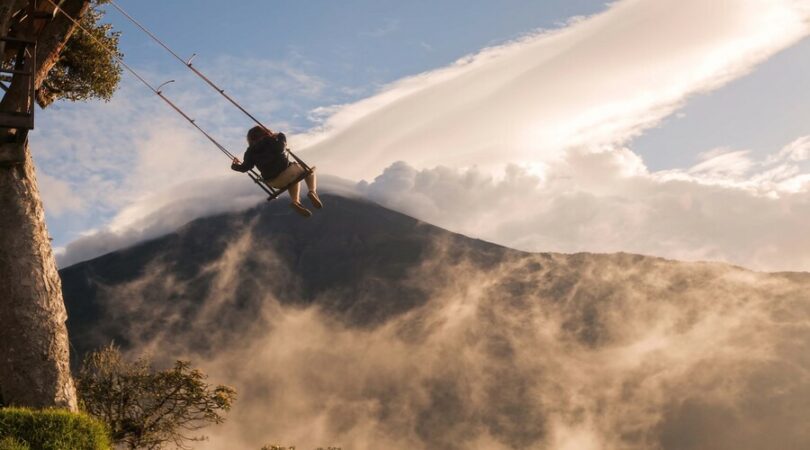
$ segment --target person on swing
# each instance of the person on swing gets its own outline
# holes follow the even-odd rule
[[[270,186],[277,189],[287,188],[292,202],[291,206],[296,212],[305,217],[311,217],[311,212],[301,204],[299,196],[300,192],[300,181],[295,182],[306,170],[296,162],[290,162],[286,151],[286,137],[282,132],[275,133],[260,126],[255,126],[248,131],[247,136],[248,146],[241,164],[237,157],[233,159],[231,169],[240,172],[246,172],[257,166],[265,182]],[[309,192],[307,196],[314,207],[320,209],[323,205],[316,191],[316,177],[313,171],[305,179]]]

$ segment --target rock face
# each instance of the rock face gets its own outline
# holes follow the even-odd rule
[[[21,156],[20,162],[0,164],[0,267],[0,396],[5,404],[35,407],[63,407],[75,410],[77,406],[74,386],[70,375],[65,307],[63,301],[60,280],[52,252],[32,163],[26,144],[3,144],[8,154],[15,149]]]
[[[324,195],[327,208],[306,221],[294,215],[284,203],[264,205],[245,212],[199,219],[166,236],[62,270],[71,337],[79,354],[113,340],[129,349],[152,352],[158,359],[191,357],[217,381],[235,385],[241,396],[228,424],[213,431],[208,448],[251,448],[262,442],[284,441],[300,447],[494,449],[519,448],[743,449],[810,448],[806,420],[810,415],[810,361],[805,348],[810,339],[810,274],[760,274],[724,264],[679,262],[637,255],[531,254],[460,236],[363,201]]]

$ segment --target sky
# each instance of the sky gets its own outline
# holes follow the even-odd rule
[[[804,233],[810,216],[810,94],[804,87],[810,67],[810,2],[803,0],[726,0],[709,3],[697,0],[624,0],[610,3],[591,1],[429,2],[242,2],[224,10],[213,2],[124,2],[120,3],[183,56],[199,53],[194,64],[270,125],[289,134],[291,147],[319,168],[325,190],[338,188],[451,230],[528,251],[634,252],[688,260],[719,260],[761,270],[810,270],[810,240]],[[113,101],[56,105],[41,113],[31,140],[50,231],[63,266],[167,231],[199,215],[247,207],[261,200],[247,179],[229,173],[227,160],[126,73]],[[235,153],[241,153],[249,122],[108,8],[107,19],[122,32],[121,47],[128,62],[155,84],[176,79],[165,92]]]

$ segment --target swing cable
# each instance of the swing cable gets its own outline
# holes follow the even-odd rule
[[[46,0],[50,3],[61,13],[96,43],[106,50],[109,54],[151,91],[158,96],[176,112],[180,115],[200,132],[223,153],[231,159],[235,159],[236,157],[200,126],[180,108],[165,96],[160,89],[167,84],[175,80],[171,80],[162,84],[156,88],[142,77],[139,73],[129,66],[123,59],[120,54],[98,39],[52,0]],[[272,188],[265,184],[263,178],[255,170],[251,169],[248,173],[249,177],[263,190],[273,198],[280,194],[277,190]]]
[[[188,60],[183,59],[147,28],[129,14],[113,0],[108,0],[110,4],[136,26],[162,47],[176,59],[200,78],[259,126],[265,130],[270,131],[267,127],[225,92],[226,91],[218,86],[195,67],[193,66],[192,61],[197,54],[193,54]],[[314,170],[290,150],[286,149],[289,154],[305,169],[305,172],[311,172]]]

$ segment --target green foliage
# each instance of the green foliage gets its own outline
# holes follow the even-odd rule
[[[84,410],[107,423],[111,430],[113,441],[130,449],[142,448],[157,449],[169,444],[184,448],[184,441],[202,440],[205,436],[190,436],[186,434],[200,429],[212,423],[218,424],[224,421],[223,412],[230,410],[236,396],[235,390],[226,386],[211,386],[205,382],[207,376],[184,361],[177,361],[171,369],[155,370],[149,360],[142,358],[130,363],[125,361],[117,347],[111,346],[87,355],[76,379],[80,403]]]
[[[0,450],[30,450],[30,447],[25,443],[16,439],[16,438],[9,436],[4,438],[0,438]]]
[[[110,100],[120,80],[122,70],[121,66],[108,49],[113,49],[118,56],[123,56],[118,50],[120,32],[113,31],[111,25],[99,23],[104,14],[98,7],[103,1],[95,0],[89,12],[83,16],[80,22],[83,28],[89,31],[89,34],[77,28],[68,40],[55,65],[50,71],[37,92],[37,102],[43,108],[58,100],[80,101],[95,98]]]
[[[21,408],[2,408],[0,414],[0,449],[6,450],[20,450],[32,448],[39,450],[74,450],[78,449],[95,450],[107,450],[111,448],[110,439],[106,428],[101,422],[83,414],[72,413],[66,410],[50,409],[40,411]]]

